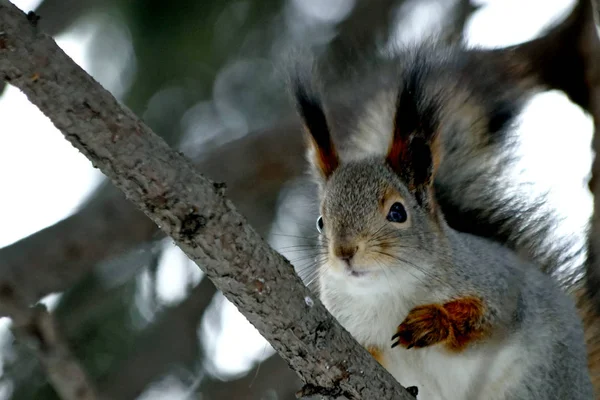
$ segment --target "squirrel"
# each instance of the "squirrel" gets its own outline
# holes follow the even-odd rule
[[[333,125],[327,116],[319,95],[300,78],[295,83],[296,103],[309,138],[309,160],[319,186],[321,215],[317,221],[321,244],[318,287],[323,303],[338,320],[404,386],[417,386],[421,399],[593,399],[589,369],[597,386],[599,314],[591,299],[599,290],[590,284],[584,289],[577,283],[558,282],[550,276],[572,255],[559,246],[543,250],[539,236],[552,228],[550,222],[533,218],[532,208],[499,193],[492,177],[510,161],[502,156],[509,145],[511,123],[532,94],[548,88],[563,89],[574,102],[586,108],[586,85],[578,46],[590,25],[590,3],[580,0],[565,22],[538,39],[505,49],[484,50],[426,45],[404,51],[359,83],[362,109]],[[330,126],[356,131],[341,152],[335,147]],[[583,77],[568,82],[562,76]],[[584,337],[580,316],[586,325]],[[561,60],[575,60],[566,66]]]
[[[422,399],[594,399],[588,368],[583,328],[574,303],[550,277],[506,248],[487,239],[456,231],[449,227],[435,198],[433,180],[441,161],[439,123],[428,109],[437,105],[426,103],[422,95],[422,77],[414,70],[406,73],[398,96],[397,111],[393,125],[393,138],[386,156],[341,161],[333,143],[319,98],[300,87],[295,90],[299,107],[309,133],[313,167],[321,180],[321,215],[317,221],[326,260],[319,266],[319,284],[321,300],[334,317],[404,386],[417,386]]]

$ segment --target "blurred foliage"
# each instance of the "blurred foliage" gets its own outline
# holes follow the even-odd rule
[[[126,3],[123,12],[126,24],[130,31],[138,65],[134,82],[124,102],[137,113],[142,114],[153,129],[174,144],[181,135],[180,124],[176,123],[190,107],[199,101],[211,99],[218,73],[226,66],[241,56],[248,58],[260,58],[265,56],[272,41],[269,23],[281,8],[282,0],[228,1],[181,1],[174,4],[158,0],[139,0]],[[262,71],[244,71],[243,76],[232,77],[247,80],[243,82],[229,81],[229,85],[247,85],[247,89],[255,92],[272,90],[272,87],[259,86],[260,76],[258,81],[249,72],[258,73]],[[155,99],[161,106],[148,110],[151,97],[165,95],[165,99]],[[236,94],[244,95],[239,89]],[[251,79],[252,85],[247,84]]]

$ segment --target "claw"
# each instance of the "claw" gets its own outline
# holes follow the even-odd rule
[[[405,388],[412,396],[416,398],[418,395],[418,387],[416,386],[410,386]]]

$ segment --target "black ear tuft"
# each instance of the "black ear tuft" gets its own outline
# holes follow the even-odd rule
[[[308,91],[306,87],[298,83],[295,88],[294,92],[296,100],[297,108],[308,132],[313,138],[317,145],[325,149],[329,148],[331,144],[329,128],[320,98],[314,93]]]
[[[386,162],[408,185],[411,190],[428,187],[432,182],[432,178],[439,161],[439,155],[437,144],[438,127],[437,120],[439,112],[434,100],[426,98],[421,87],[422,71],[416,70],[405,72],[403,85],[398,94],[393,127],[393,136],[387,155]]]
[[[339,159],[332,140],[325,113],[319,96],[310,88],[303,83],[300,79],[296,79],[294,83],[294,94],[297,108],[309,137],[309,143],[311,154],[310,158],[312,163],[323,178],[327,179],[339,165]]]
[[[431,147],[430,146],[423,137],[415,137],[410,144],[410,155],[412,166],[412,180],[417,185],[426,186],[430,184],[433,172],[434,161]]]

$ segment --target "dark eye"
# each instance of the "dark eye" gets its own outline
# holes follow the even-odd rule
[[[401,223],[406,222],[407,218],[407,213],[404,207],[401,203],[397,202],[391,206],[387,216],[387,220],[393,222],[397,223]]]
[[[322,230],[324,226],[324,224],[322,216],[320,216],[317,218],[316,225],[317,229],[319,233],[322,233]]]

